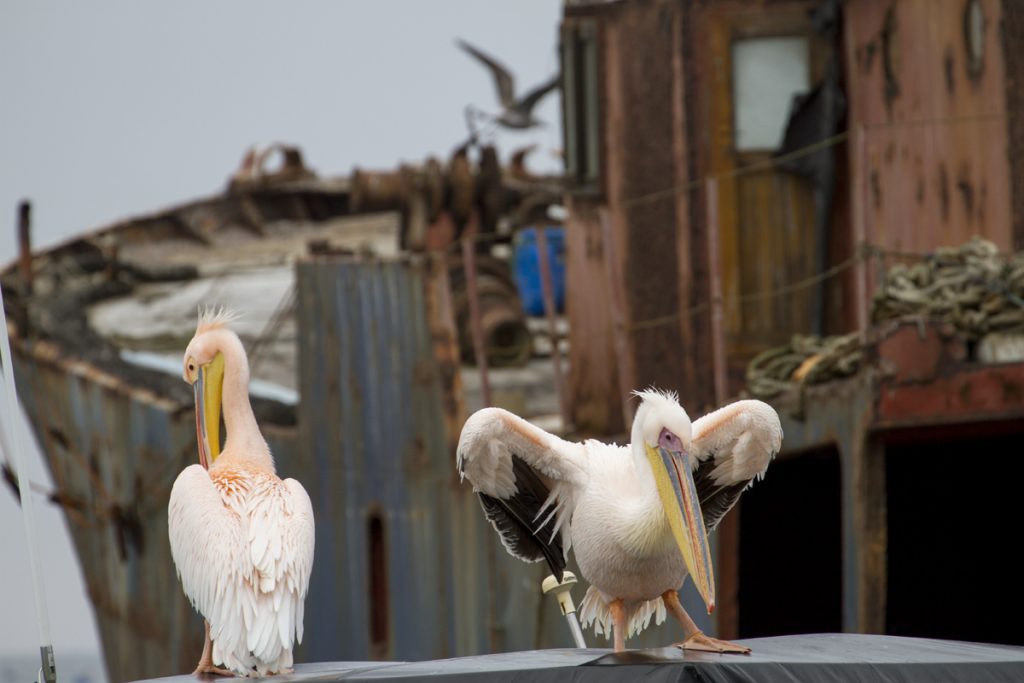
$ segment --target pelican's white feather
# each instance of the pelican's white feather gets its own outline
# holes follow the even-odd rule
[[[292,640],[301,642],[303,606],[312,566],[314,528],[312,506],[304,489],[294,480],[281,481],[271,474],[257,475],[227,471],[213,475],[198,465],[191,465],[179,475],[172,490],[169,507],[169,532],[172,554],[185,592],[196,609],[210,622],[214,660],[239,673],[284,671],[292,666]]]

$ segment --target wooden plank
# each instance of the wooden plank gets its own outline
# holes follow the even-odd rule
[[[687,390],[699,382],[697,375],[697,352],[695,348],[694,317],[689,310],[694,304],[694,261],[699,258],[693,251],[691,235],[694,228],[690,220],[690,191],[681,189],[675,192],[675,225],[677,256],[677,281],[680,315],[679,328],[682,345],[682,364],[683,376],[681,390],[687,401],[692,401],[696,398]],[[679,188],[687,187],[690,181],[689,148],[686,108],[687,103],[686,80],[686,65],[684,59],[684,8],[680,7],[673,15],[672,28],[672,147],[675,185]]]
[[[883,633],[885,628],[887,523],[886,518],[885,451],[880,438],[870,434],[868,424],[860,422],[838,443],[842,466],[843,576],[843,628],[844,632]]]

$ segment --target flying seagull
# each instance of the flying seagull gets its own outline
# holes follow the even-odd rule
[[[496,84],[499,100],[504,111],[492,120],[505,128],[516,129],[526,129],[539,125],[543,122],[533,117],[532,111],[535,106],[544,96],[557,87],[560,81],[559,73],[521,98],[516,99],[514,80],[508,69],[491,57],[477,48],[460,39],[456,44],[485,65],[491,72]]]

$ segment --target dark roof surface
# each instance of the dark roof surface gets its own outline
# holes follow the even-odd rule
[[[731,681],[785,682],[848,681],[912,681],[919,683],[962,680],[980,683],[1024,680],[1024,648],[1008,646],[886,636],[850,634],[817,634],[740,640],[754,650],[750,656],[684,653],[674,648],[629,651],[619,655],[603,649],[560,649],[517,652],[421,662],[348,662],[297,664],[295,673],[278,680],[313,682],[402,680],[555,682],[560,681],[689,681],[708,683]],[[165,683],[191,683],[192,675],[157,679]]]

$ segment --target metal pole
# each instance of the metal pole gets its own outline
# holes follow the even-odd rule
[[[0,336],[0,351],[6,386],[8,421],[14,435],[13,442],[27,542],[30,567],[36,605],[43,680],[47,683],[56,683],[56,671],[42,575],[34,531],[36,527],[31,487],[29,481],[26,457],[26,441],[16,391],[8,329],[2,286],[0,286]]]
[[[564,571],[562,582],[558,581],[554,575],[549,575],[542,583],[543,594],[554,593],[559,603],[559,607],[566,619],[572,637],[577,647],[582,649],[587,648],[581,628],[575,613],[575,606],[571,596],[571,588],[578,581],[571,571]]]
[[[556,320],[556,310],[546,231],[544,227],[535,228],[539,262],[543,300],[552,348],[552,359],[553,363],[556,389],[558,397],[563,429],[568,429],[571,419],[564,383]]]

